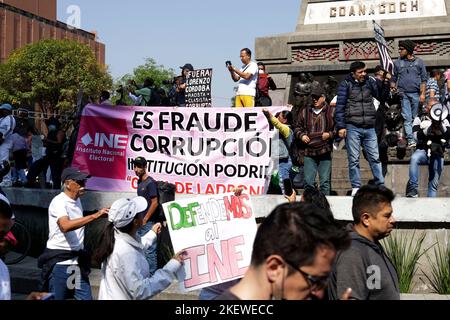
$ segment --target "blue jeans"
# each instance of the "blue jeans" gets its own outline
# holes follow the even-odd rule
[[[285,162],[279,162],[279,185],[284,195],[285,193],[283,181],[289,179],[291,179],[292,173],[291,175],[291,170],[293,165],[291,160],[289,157],[288,160]]]
[[[381,163],[379,157],[379,152],[376,132],[374,128],[361,128],[347,123],[347,134],[346,143],[348,155],[349,171],[349,176],[352,188],[361,188],[360,161],[360,150],[362,145],[366,153],[371,170],[374,177],[374,181],[376,185],[384,185],[384,180]]]
[[[407,194],[416,195],[418,194],[418,181],[420,172],[419,167],[421,165],[428,165],[429,173],[428,197],[437,197],[439,181],[441,176],[444,164],[444,157],[434,157],[428,158],[426,150],[421,149],[417,149],[414,153],[411,158],[409,172],[409,179],[407,187]]]
[[[77,268],[77,265],[55,265],[49,278],[49,291],[55,295],[55,300],[64,300],[68,299],[73,298],[77,300],[92,300],[91,285],[90,287],[89,278],[82,275],[71,268]]]
[[[419,100],[420,96],[419,93],[402,93],[401,96],[402,116],[404,119],[404,126],[407,137],[408,143],[415,142],[412,128],[413,122],[418,113],[419,105]]]
[[[146,259],[148,263],[149,267],[150,276],[153,276],[157,269],[157,242],[155,241],[152,246],[147,249],[144,250]],[[138,230],[137,235],[141,237],[148,233],[152,228],[154,224],[154,222],[148,221],[146,225],[143,226]]]
[[[313,187],[316,179],[317,171],[319,175],[320,185],[320,191],[325,195],[330,195],[330,188],[331,166],[331,153],[327,153],[319,156],[311,157],[304,156],[304,166],[305,188],[308,186]]]

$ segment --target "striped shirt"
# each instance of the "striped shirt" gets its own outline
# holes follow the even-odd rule
[[[438,99],[439,101],[440,97],[440,92],[438,83],[436,79],[432,78],[431,78],[427,81],[426,90],[426,100],[428,101],[430,98],[430,93],[432,89],[434,92],[434,98]]]
[[[299,114],[299,117],[295,129],[295,137],[302,141],[303,136],[308,136],[311,140],[309,144],[306,145],[305,152],[305,156],[309,156],[309,157],[322,155],[332,151],[332,145],[335,127],[334,118],[334,111],[335,109],[327,105],[322,110],[318,115],[314,112],[312,107],[303,108]],[[330,134],[329,140],[323,141],[322,137],[325,132]]]

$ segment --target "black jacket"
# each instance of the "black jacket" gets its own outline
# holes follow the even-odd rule
[[[337,130],[344,129],[346,128],[346,124],[351,124],[358,127],[369,128],[374,128],[376,120],[376,111],[373,99],[375,98],[380,101],[385,101],[388,93],[389,88],[388,84],[383,85],[382,82],[371,77],[368,77],[365,81],[361,83],[357,81],[349,74],[344,81],[342,81],[338,89],[338,97],[336,106],[335,117],[336,126]]]
[[[38,267],[42,269],[41,274],[41,286],[40,290],[43,292],[49,292],[49,279],[54,267],[57,263],[76,258],[78,257],[78,264],[80,268],[82,276],[87,276],[90,274],[91,258],[90,254],[85,250],[76,251],[62,250],[55,250],[45,249],[44,253],[38,258]]]

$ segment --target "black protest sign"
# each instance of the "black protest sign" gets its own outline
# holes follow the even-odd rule
[[[201,69],[199,70],[190,71],[187,76],[187,85],[185,93],[186,103],[186,107],[212,107],[211,91],[212,69]]]

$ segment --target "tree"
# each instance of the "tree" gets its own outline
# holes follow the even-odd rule
[[[134,80],[139,85],[143,85],[145,78],[150,78],[154,80],[155,86],[160,87],[167,86],[162,82],[167,81],[171,82],[176,74],[172,68],[167,69],[162,65],[158,65],[155,60],[151,58],[147,58],[144,64],[137,67],[133,70],[133,74],[127,74],[120,78],[115,84],[115,88],[124,87],[128,86],[128,80]],[[132,104],[131,100],[126,97],[126,101]],[[119,99],[116,95],[113,101]]]
[[[82,89],[85,96],[98,95],[101,90],[112,89],[112,79],[106,68],[98,64],[90,47],[71,40],[56,40],[50,39],[31,44],[14,52],[4,64],[0,66],[0,101],[7,101],[13,104],[30,105],[38,104],[43,112],[66,111],[75,112],[78,92]]]

